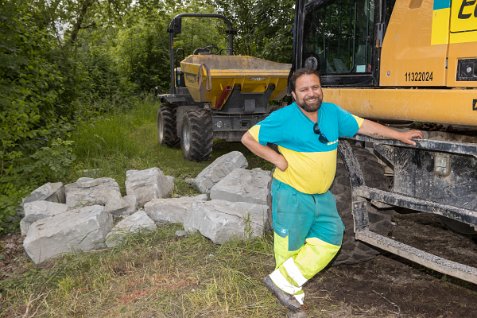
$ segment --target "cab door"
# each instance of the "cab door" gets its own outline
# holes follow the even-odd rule
[[[401,87],[447,87],[447,61],[449,30],[450,8],[450,0],[396,0],[389,21],[384,38],[381,57],[380,86]]]
[[[332,0],[326,1],[319,0],[315,1],[308,1],[304,7],[303,33],[297,35],[302,35],[301,43],[294,45],[300,45],[301,55],[296,59],[302,62],[298,67],[318,67],[321,75],[322,85],[327,86],[344,86],[365,87],[377,85],[378,65],[379,53],[376,48],[375,41],[375,29],[379,10],[376,8],[375,0]]]

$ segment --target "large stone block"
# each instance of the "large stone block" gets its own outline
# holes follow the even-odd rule
[[[241,202],[233,202],[218,200],[210,200],[212,201],[198,202],[193,203],[192,208],[193,213],[184,221],[184,229],[189,232],[199,231],[204,236],[210,239],[217,244],[222,244],[233,239],[245,239],[262,236],[267,217],[267,206],[263,205]]]
[[[115,217],[121,217],[128,216],[132,214],[137,211],[137,200],[135,195],[127,195],[118,200],[112,200],[107,203],[105,207],[105,211],[109,212]]]
[[[111,215],[105,211],[103,206],[95,205],[72,210],[46,218],[37,221],[32,223],[23,244],[25,251],[34,263],[40,263],[57,256],[68,253],[93,250],[105,247],[105,237],[111,230],[113,226],[113,220]]]
[[[24,204],[24,217],[20,222],[21,235],[26,235],[31,224],[38,220],[56,215],[67,211],[68,207],[66,204],[41,200],[37,201],[29,202]]]
[[[127,195],[135,195],[137,199],[137,204],[139,207],[143,207],[145,203],[157,198],[162,198],[170,196],[174,187],[174,178],[171,176],[165,176],[163,172],[158,168],[152,168],[144,170],[128,170],[126,173],[126,189]]]
[[[22,199],[22,203],[18,212],[22,217],[24,214],[24,206],[26,203],[43,200],[43,201],[47,201],[59,203],[65,203],[65,190],[64,186],[62,182],[58,182],[56,183],[47,183],[32,191],[30,195]]]
[[[124,239],[127,235],[141,231],[152,231],[156,229],[156,225],[152,219],[142,210],[140,210],[133,214],[126,217],[115,225],[111,231],[106,237],[106,245],[109,247],[114,247],[120,244]]]
[[[267,204],[268,184],[271,180],[271,171],[265,171],[259,168],[248,170],[239,168],[234,170],[211,188],[210,193],[210,198],[213,199],[223,200],[235,202],[245,202],[263,204]]]
[[[192,213],[191,209],[194,202],[203,201],[207,200],[207,194],[203,194],[198,196],[188,197],[173,198],[161,199],[155,199],[145,204],[144,208],[149,217],[159,224],[164,223],[178,223],[183,224],[185,220],[189,217],[190,213]]]
[[[196,189],[202,193],[209,193],[211,188],[218,182],[232,171],[237,168],[245,168],[249,165],[245,157],[241,152],[237,151],[233,151],[218,158],[198,174],[196,178],[192,180],[192,184]]]
[[[65,185],[66,200],[66,204],[71,208],[81,207],[95,205],[107,206],[110,211],[117,209],[123,208],[124,203],[121,199],[121,195],[118,183],[113,178],[98,178],[96,179],[84,177],[78,179],[75,183]]]

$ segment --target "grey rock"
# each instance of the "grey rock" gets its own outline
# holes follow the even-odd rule
[[[135,195],[127,195],[123,197],[118,201],[114,200],[115,201],[110,201],[106,204],[105,209],[106,211],[110,213],[114,216],[117,217],[121,217],[128,216],[132,214],[137,211],[137,199]]]
[[[20,222],[21,235],[26,235],[31,224],[38,220],[56,215],[67,211],[68,207],[66,204],[40,200],[38,201],[28,202],[24,204],[24,216]]]
[[[196,178],[193,180],[193,184],[196,189],[202,193],[209,193],[210,189],[218,182],[236,168],[245,168],[249,165],[245,157],[241,152],[237,151],[233,151],[218,158],[198,174]]]
[[[233,239],[245,239],[262,236],[267,217],[267,206],[265,205],[241,202],[232,202],[220,200],[210,200],[212,201],[197,202],[193,203],[192,208],[193,213],[184,221],[184,229],[188,232],[198,231],[204,236],[210,239],[217,244],[222,244]]]
[[[126,173],[126,191],[127,195],[135,195],[137,199],[137,203],[138,207],[143,207],[145,203],[157,198],[162,198],[170,196],[174,187],[174,178],[171,176],[165,176],[163,172],[158,168],[152,168],[144,170],[128,170]]]
[[[225,200],[235,202],[245,202],[263,204],[267,204],[268,184],[271,180],[271,172],[263,170],[259,168],[248,170],[239,168],[234,170],[211,188],[210,193],[210,198],[212,199]]]
[[[23,243],[24,249],[33,262],[37,264],[62,254],[99,249],[105,247],[105,237],[111,230],[113,226],[113,220],[111,215],[104,211],[104,206],[95,205],[72,210],[36,221],[32,223]]]
[[[156,225],[153,220],[149,218],[145,211],[141,210],[131,215],[126,217],[115,225],[111,232],[107,234],[106,239],[106,245],[109,247],[114,247],[120,244],[124,239],[127,235],[141,231],[153,231],[156,229]]]
[[[155,199],[147,203],[144,208],[149,217],[153,220],[158,224],[167,223],[179,223],[183,224],[184,222],[189,216],[191,212],[192,204],[199,201],[207,201],[207,195],[203,194],[196,196],[175,198],[159,199]]]
[[[78,179],[75,183],[65,185],[66,200],[66,204],[71,208],[81,207],[95,205],[100,205],[107,206],[108,211],[124,208],[119,187],[119,186],[115,180],[111,178],[98,178],[96,179],[84,177]]]
[[[188,232],[184,230],[179,230],[175,232],[175,235],[178,237],[183,237],[187,236]]]
[[[24,204],[31,202],[42,200],[47,201],[59,203],[65,203],[65,191],[64,186],[62,182],[58,182],[56,183],[47,183],[32,191],[30,195],[22,199],[22,203],[18,211],[19,215],[24,216]]]

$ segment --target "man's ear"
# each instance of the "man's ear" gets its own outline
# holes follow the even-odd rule
[[[294,100],[296,100],[296,97],[295,92],[292,91],[291,93]]]

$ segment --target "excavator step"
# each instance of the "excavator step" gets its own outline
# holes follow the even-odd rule
[[[455,262],[418,249],[389,238],[370,231],[365,229],[366,230],[356,231],[356,239],[384,250],[439,272],[477,285],[477,268]]]

